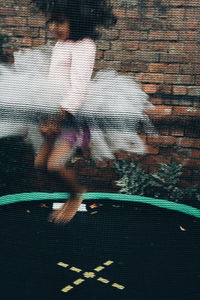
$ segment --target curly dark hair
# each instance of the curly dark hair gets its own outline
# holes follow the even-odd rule
[[[56,23],[61,23],[67,20],[70,25],[70,40],[79,40],[84,38],[89,37],[95,40],[99,38],[100,34],[97,30],[96,26],[103,26],[106,28],[115,24],[116,24],[117,20],[116,16],[112,13],[112,7],[109,0],[30,0],[47,16],[47,23],[55,22]]]

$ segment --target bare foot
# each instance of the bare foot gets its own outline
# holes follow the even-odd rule
[[[50,215],[49,220],[55,222],[53,223],[62,224],[69,223],[76,214],[78,209],[82,202],[84,197],[84,193],[82,193],[74,196],[66,202],[60,210],[54,212]]]

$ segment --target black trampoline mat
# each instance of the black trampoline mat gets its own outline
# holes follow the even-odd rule
[[[48,215],[51,210],[51,201],[47,206],[40,202],[22,203],[8,205],[0,208],[1,237],[1,300],[15,299],[28,300],[58,300],[62,299],[77,300],[98,300],[102,299],[117,300],[145,300],[154,299],[165,300],[200,299],[200,290],[199,286],[200,276],[200,261],[199,257],[200,241],[199,237],[200,227],[199,220],[184,214],[154,207],[145,204],[131,203],[124,203],[119,206],[108,201],[102,201],[100,207],[91,209],[87,212],[78,212],[75,218],[67,225],[56,225],[47,221]],[[85,279],[81,284],[79,279]]]

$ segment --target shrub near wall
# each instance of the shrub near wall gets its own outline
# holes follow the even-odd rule
[[[200,148],[199,131],[199,121],[200,69],[199,38],[200,2],[196,0],[185,1],[181,0],[112,0],[115,12],[118,17],[117,25],[109,30],[102,30],[102,38],[97,42],[98,50],[95,71],[104,68],[114,68],[122,74],[135,75],[137,81],[141,83],[144,91],[150,95],[150,99],[156,106],[155,110],[150,113],[150,117],[159,129],[161,138],[149,137],[143,137],[147,143],[149,152],[145,157],[133,157],[142,160],[145,169],[151,172],[155,170],[160,162],[169,163],[175,160],[183,165],[182,183],[199,183]],[[46,30],[44,18],[34,9],[30,7],[28,0],[0,0],[0,35],[9,37],[9,41],[3,44],[5,54],[11,55],[14,50],[20,47],[26,47],[37,46],[44,43],[48,40],[53,40],[53,35]],[[98,166],[106,168],[107,164],[103,163]],[[96,174],[98,179],[103,177]]]

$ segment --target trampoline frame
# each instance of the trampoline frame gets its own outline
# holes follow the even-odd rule
[[[196,218],[200,218],[200,209],[187,205],[166,200],[162,199],[158,199],[140,196],[138,195],[131,195],[116,193],[89,192],[83,195],[83,200],[108,200],[121,201],[134,202],[143,203],[151,205],[170,210],[178,211],[179,212],[196,217]],[[44,192],[33,192],[29,193],[25,193],[11,194],[5,195],[0,197],[0,205],[6,205],[19,202],[37,201],[52,200],[65,200],[69,198],[70,194],[61,192],[48,193]]]

